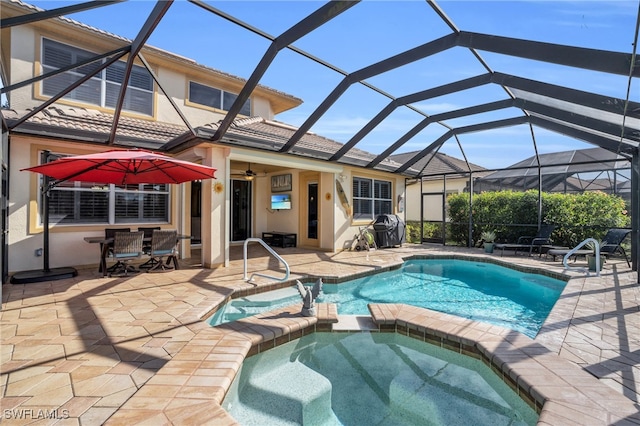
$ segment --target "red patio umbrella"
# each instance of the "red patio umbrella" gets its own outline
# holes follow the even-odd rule
[[[29,283],[68,278],[78,275],[74,268],[67,267],[50,269],[49,264],[49,216],[48,193],[51,188],[64,181],[78,181],[120,185],[133,184],[176,184],[194,180],[214,178],[216,169],[190,162],[177,159],[150,151],[139,149],[113,150],[93,154],[65,157],[33,167],[22,169],[45,175],[43,205],[43,270],[18,272],[12,276],[11,282],[15,284]],[[48,151],[44,157],[48,158]],[[49,178],[55,179],[52,183]]]
[[[37,166],[21,169],[40,173],[55,179],[51,186],[64,181],[77,181],[124,185],[129,184],[174,184],[201,179],[215,178],[216,169],[190,162],[180,160],[154,152],[140,149],[132,149],[130,150],[112,150],[93,154],[65,157]]]

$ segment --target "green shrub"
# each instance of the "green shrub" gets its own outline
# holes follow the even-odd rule
[[[406,241],[410,243],[421,243],[420,238],[420,221],[406,221]],[[442,231],[441,224],[425,222],[423,225],[423,235],[425,239],[442,239]]]
[[[542,223],[557,225],[551,239],[555,245],[572,247],[589,237],[600,239],[609,228],[630,226],[630,219],[627,213],[624,200],[617,196],[599,192],[586,192],[578,194],[542,193]],[[477,244],[483,231],[495,231],[498,242],[515,242],[519,236],[536,234],[538,218],[538,193],[534,190],[524,192],[504,191],[486,192],[474,195],[472,211],[473,215],[473,245]],[[458,244],[466,246],[468,241],[469,215],[469,194],[453,194],[448,199],[448,211],[451,233],[450,238]]]

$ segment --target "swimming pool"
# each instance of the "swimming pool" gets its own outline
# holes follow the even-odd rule
[[[246,359],[221,405],[242,425],[397,425],[535,425],[539,415],[481,361],[395,333],[314,333]]]
[[[339,315],[368,315],[368,303],[403,303],[448,313],[475,320],[503,326],[520,332],[532,338],[536,335],[565,286],[567,282],[538,274],[528,273],[489,263],[454,259],[422,259],[406,261],[400,269],[376,274],[338,284],[323,284],[323,295],[316,301],[337,304]],[[245,298],[235,299],[217,312],[209,321],[212,326],[276,308],[302,302],[295,288],[288,288]]]

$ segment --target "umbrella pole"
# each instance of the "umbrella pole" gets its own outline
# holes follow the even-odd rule
[[[63,267],[51,269],[49,263],[49,194],[50,190],[49,181],[49,177],[44,176],[43,185],[43,199],[42,197],[43,208],[43,269],[37,270],[19,272],[12,275],[9,283],[16,284],[23,284],[34,283],[71,278],[77,276],[77,269],[70,267]],[[49,151],[45,151],[43,155],[45,162],[48,157]]]

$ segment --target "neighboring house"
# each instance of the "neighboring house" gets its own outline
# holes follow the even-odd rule
[[[447,194],[459,193],[469,189],[469,171],[473,172],[473,177],[477,178],[488,173],[485,168],[448,155],[443,153],[437,153],[433,156],[429,154],[414,164],[413,168],[420,171],[423,176],[422,180],[418,179],[409,179],[406,184],[406,198],[411,201],[405,203],[405,216],[407,221],[421,221],[421,204],[422,202],[422,218],[426,221],[438,222],[446,219],[445,210]],[[390,159],[399,163],[403,163],[412,158],[418,151],[389,156]]]
[[[11,109],[1,111],[9,131],[3,131],[3,143],[8,145],[8,188],[3,218],[6,228],[2,277],[14,272],[35,269],[43,265],[37,250],[43,247],[39,175],[20,170],[41,163],[44,150],[56,156],[72,155],[130,147],[166,150],[175,157],[215,167],[217,179],[178,185],[99,186],[83,183],[66,183],[51,191],[51,267],[92,265],[98,263],[98,248],[84,242],[84,237],[102,235],[105,227],[131,227],[157,225],[195,237],[181,243],[180,256],[190,257],[192,244],[200,244],[204,267],[214,267],[228,263],[230,245],[272,230],[297,234],[297,245],[330,252],[348,247],[359,227],[371,222],[379,213],[397,213],[398,201],[404,197],[404,177],[390,172],[400,165],[387,159],[375,169],[361,168],[376,155],[352,148],[340,163],[325,160],[343,144],[307,132],[289,153],[277,153],[297,129],[275,120],[277,114],[302,104],[299,98],[259,85],[223,138],[215,143],[206,138],[213,135],[246,81],[162,50],[146,46],[140,50],[153,75],[139,59],[134,64],[118,126],[113,129],[114,106],[120,92],[126,56],[34,115],[26,115],[78,79],[93,71],[104,59],[19,87],[19,83],[131,43],[127,40],[66,18],[56,18],[2,29],[1,52],[3,86],[13,88],[6,95]],[[2,1],[1,18],[23,15],[36,9],[19,1]],[[279,209],[272,205],[272,195],[287,194],[291,209]],[[342,185],[350,203],[346,209],[340,201],[335,182]],[[113,143],[106,142],[114,130]]]

